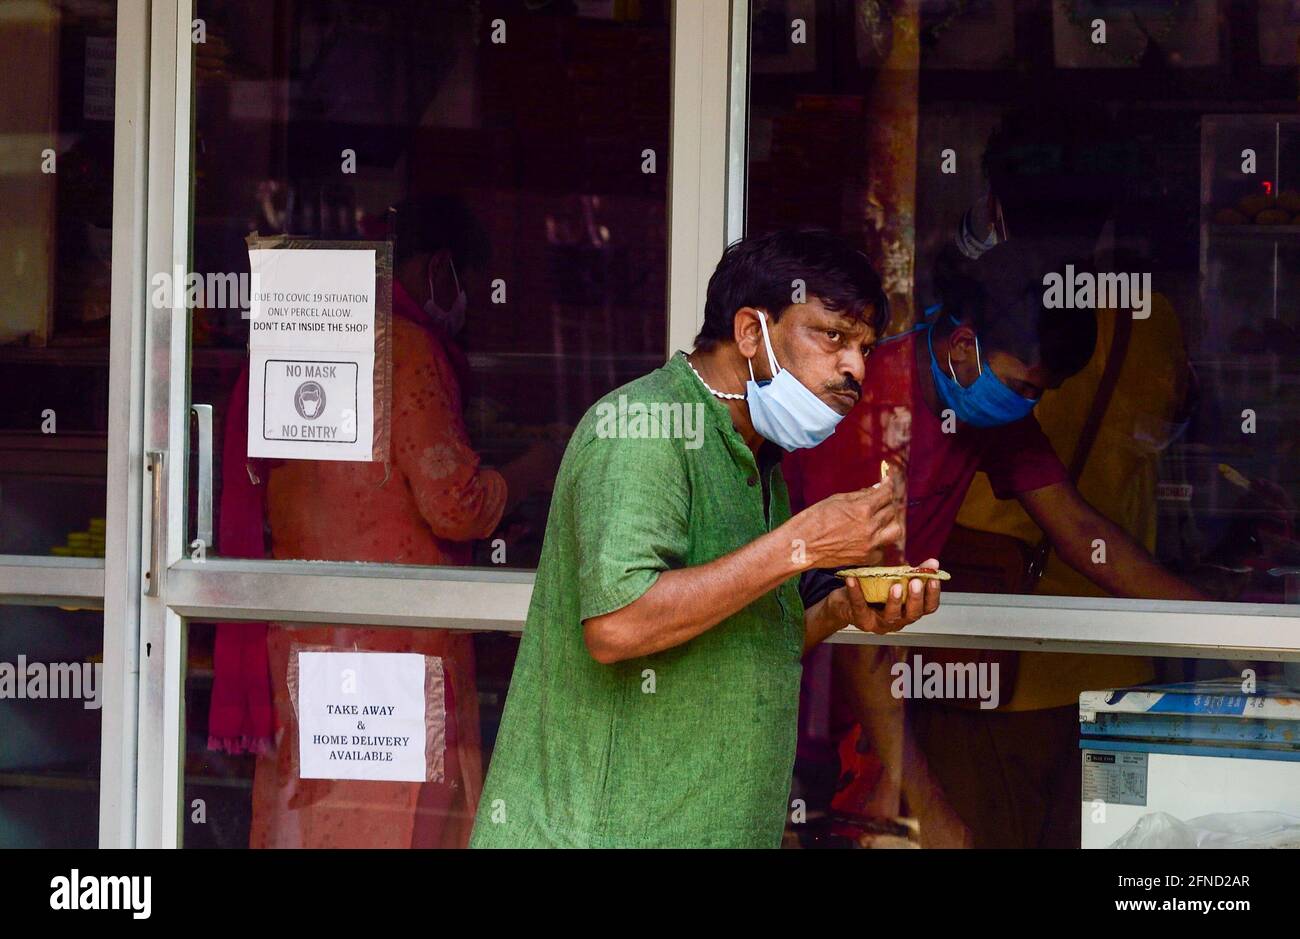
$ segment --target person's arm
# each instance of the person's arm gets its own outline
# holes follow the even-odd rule
[[[584,638],[593,658],[604,665],[662,651],[690,641],[800,572],[802,568],[791,561],[791,533],[782,526],[729,554],[702,565],[664,571],[644,595],[619,610],[584,621]]]
[[[1168,572],[1137,542],[1122,528],[1099,513],[1087,503],[1074,485],[1067,481],[1016,494],[1017,498],[1033,520],[1048,537],[1060,557],[1075,570],[1114,596],[1185,600],[1207,600],[1207,596],[1183,580]],[[1098,539],[1104,547],[1104,563],[1094,563]]]
[[[662,651],[693,639],[801,572],[812,567],[848,566],[859,562],[877,548],[896,541],[901,533],[890,491],[875,487],[832,497],[801,512],[776,529],[737,550],[705,564],[662,571],[652,585],[636,599],[616,609],[584,619],[584,639],[593,658],[605,665]],[[826,612],[816,615],[824,630]],[[802,550],[792,548],[801,542]]]
[[[523,454],[496,470],[506,482],[507,496],[502,517],[507,516],[528,496],[554,482],[564,451],[564,442],[551,439],[534,442]]]
[[[898,631],[937,609],[940,601],[940,583],[936,580],[911,579],[906,597],[900,584],[894,586],[883,610],[879,611],[868,605],[856,579],[851,579],[805,611],[804,655],[818,644],[845,627],[850,626],[878,635]],[[920,566],[935,569],[939,568],[939,560],[929,559]]]
[[[394,344],[392,407],[392,451],[394,461],[408,482],[418,510],[435,536],[451,541],[465,541],[488,536],[496,527],[507,503],[507,484],[498,472],[480,466],[480,456],[470,447],[459,410],[459,396],[450,367],[428,332],[397,320],[399,333]]]

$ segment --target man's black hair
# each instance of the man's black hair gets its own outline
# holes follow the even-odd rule
[[[1062,381],[1082,370],[1093,354],[1097,333],[1096,316],[1091,309],[1048,308],[1045,304],[1044,276],[1052,272],[1064,274],[1065,265],[1058,256],[1027,239],[1013,238],[990,249],[974,262],[960,255],[954,247],[943,250],[936,272],[936,284],[942,304],[941,320],[936,328],[941,336],[950,333],[958,322],[975,330],[984,356],[995,350],[1009,353],[1031,367],[1041,363],[1054,381]],[[1087,263],[1075,261],[1075,271],[1087,269]]]
[[[743,239],[727,247],[708,284],[703,325],[694,343],[705,350],[734,338],[734,316],[741,307],[764,309],[774,323],[792,303],[799,280],[803,285],[802,295],[809,300],[816,298],[829,310],[842,313],[868,324],[879,338],[889,324],[888,304],[880,279],[865,255],[825,229],[788,229]]]
[[[414,255],[449,250],[458,271],[482,268],[491,256],[490,242],[486,233],[461,197],[450,195],[427,195],[407,199],[393,208],[394,262],[398,267]]]

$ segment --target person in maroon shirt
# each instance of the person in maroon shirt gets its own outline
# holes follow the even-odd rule
[[[786,459],[786,475],[810,503],[825,495],[872,485],[880,479],[882,461],[906,468],[906,557],[939,557],[970,483],[978,471],[987,472],[997,497],[1006,499],[1068,481],[1068,474],[1032,414],[1003,426],[977,427],[951,416],[947,421],[925,404],[933,393],[927,358],[930,329],[942,329],[943,313],[918,328],[880,341],[871,352],[860,402],[833,435],[813,450],[797,452]],[[962,327],[966,334],[974,335],[969,326]],[[925,371],[916,362],[921,357]]]
[[[999,243],[976,261],[955,261],[938,284],[942,303],[927,310],[928,318],[911,331],[877,343],[868,359],[859,401],[830,438],[813,449],[791,454],[784,466],[794,508],[878,482],[884,462],[903,469],[907,502],[902,557],[883,561],[895,564],[941,556],[960,506],[977,471],[986,472],[998,497],[1018,500],[1065,562],[1115,596],[1173,599],[1206,599],[1198,590],[1164,570],[1125,530],[1098,513],[1081,497],[1031,411],[1044,390],[1058,387],[1088,362],[1097,336],[1094,314],[1088,309],[1048,309],[1043,302],[1043,275],[1063,265],[1029,239]],[[883,761],[901,774],[902,793],[932,844],[967,844],[969,836],[930,775],[917,744],[887,717],[903,705],[890,694],[892,651],[881,646],[841,645],[835,649],[836,688],[849,687],[848,704]],[[1105,542],[1107,563],[1092,563],[1095,539]]]

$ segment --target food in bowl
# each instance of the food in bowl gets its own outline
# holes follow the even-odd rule
[[[887,601],[891,587],[895,584],[901,584],[906,591],[908,582],[913,579],[946,581],[952,578],[948,572],[926,568],[918,568],[907,566],[894,566],[892,567],[865,567],[848,569],[837,571],[837,575],[843,579],[856,578],[868,603],[883,604]]]

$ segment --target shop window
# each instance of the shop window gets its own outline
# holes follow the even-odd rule
[[[5,78],[0,83],[0,554],[102,557],[107,451],[116,2],[8,4],[0,23],[0,54]]]
[[[205,557],[273,556],[292,559],[530,568],[537,563],[558,460],[573,426],[597,397],[666,360],[666,210],[670,64],[667,3],[369,2],[365,0],[311,4],[254,0],[201,0],[195,5],[192,268],[198,275],[249,273],[248,236],[287,235],[327,242],[395,240],[391,442],[371,463],[297,459],[245,462],[238,450],[248,422],[235,389],[249,360],[249,304],[205,302],[192,310],[191,400],[214,405],[217,543],[194,547]],[[309,411],[325,406],[313,390]],[[231,498],[233,484],[249,491]]]
[[[893,389],[912,411],[909,537],[928,526],[913,562],[936,553],[954,572],[953,591],[1187,599],[1187,587],[1206,599],[1285,605],[1300,599],[1300,543],[1296,531],[1300,342],[1300,112],[1295,97],[1300,6],[1284,0],[1256,4],[1069,2],[840,3],[829,0],[755,0],[750,9],[751,61],[748,133],[747,231],[806,224],[833,229],[866,251],[884,275],[899,337],[934,318],[940,338],[951,326],[942,307],[982,264],[986,272],[1032,245],[1062,292],[1040,277],[1037,289],[1059,342],[1085,348],[1036,352],[1060,363],[1033,413],[1083,498],[1158,565],[1140,566],[1115,532],[1059,495],[1032,504],[1010,497],[1034,481],[1011,482],[1026,463],[1016,445],[986,457],[998,471],[957,480],[965,495],[954,502],[938,491],[933,462],[916,446],[922,432],[910,388]],[[1045,536],[1028,511],[1054,531],[1041,577],[1029,568]],[[985,325],[983,364],[1028,334],[1000,340]],[[931,365],[918,354],[899,383],[931,381]],[[1097,331],[1063,326],[1083,306]],[[1094,407],[1101,412],[1090,446],[1082,447]],[[874,482],[865,476],[836,480],[842,489]],[[1120,348],[1116,377],[1106,376],[1111,351]]]
[[[107,466],[111,252],[113,210],[116,1],[8,3],[0,13],[0,353],[0,555],[40,556],[51,560],[20,563],[84,574],[104,557]],[[103,694],[103,615],[97,612],[16,604],[0,606],[0,847],[92,847],[97,846]]]
[[[796,503],[876,483],[882,456],[906,468],[908,562],[937,556],[953,576],[945,592],[1037,595],[1029,605],[1048,622],[1058,596],[1158,599],[1237,602],[1251,613],[1296,602],[1300,552],[1295,530],[1297,389],[1300,261],[1300,109],[1296,102],[1300,6],[1288,0],[1243,4],[1090,0],[854,2],[835,0],[754,0],[750,4],[746,232],[805,225],[829,228],[863,250],[882,273],[894,320],[869,360],[861,404],[824,445],[785,461]],[[1080,793],[1080,693],[1212,678],[1227,692],[1254,693],[1256,680],[1294,686],[1294,665],[1051,652],[839,645],[807,665],[800,755],[792,797],[805,800],[808,824],[790,824],[787,844],[1029,847],[1110,844],[1124,832],[1099,834]],[[987,712],[886,685],[921,662],[966,662],[991,675],[1000,697]],[[997,617],[997,608],[969,605],[959,613]]]
[[[103,617],[101,613],[26,606],[5,606],[0,624],[0,756],[0,848],[92,848],[98,845],[101,727],[104,712]]]
[[[193,848],[458,848],[467,844],[502,714],[519,638],[511,634],[316,625],[272,624],[188,623],[186,676],[182,845]],[[300,679],[301,651],[355,652],[404,655],[421,660],[420,668],[438,675],[421,696],[427,730],[410,736],[427,743],[424,782],[396,779],[388,770],[412,750],[399,719],[357,714],[326,729],[337,741],[314,743],[322,728],[302,710],[321,704]],[[393,687],[361,689],[354,698],[342,693],[333,701],[373,703]],[[303,767],[314,755],[339,770]],[[232,732],[243,739],[216,738]]]

